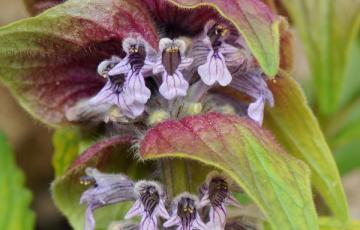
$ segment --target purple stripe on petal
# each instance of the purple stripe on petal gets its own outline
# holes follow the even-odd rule
[[[199,215],[198,214],[193,224],[193,228],[192,229],[204,230],[208,230],[209,229],[204,223],[201,219]]]
[[[128,73],[126,89],[129,94],[129,95],[133,100],[138,102],[144,104],[147,102],[151,95],[151,91],[146,87],[145,82],[143,75],[139,72],[140,73],[132,72],[132,71]]]
[[[187,81],[184,78],[181,72],[180,71],[176,71],[173,75],[168,75],[165,71],[163,74],[162,79],[163,81],[159,89],[160,93],[164,97],[168,100],[172,100],[176,98],[177,97],[181,97],[186,96],[189,85]]]
[[[108,103],[112,103],[111,102],[113,98],[113,95],[114,93],[112,89],[112,84],[110,80],[108,80],[105,85],[99,92],[97,95],[90,99],[89,104],[92,105],[96,105]]]
[[[130,58],[126,57],[112,69],[108,72],[108,75],[112,76],[121,74],[125,74],[129,72],[131,69],[131,67],[129,63],[129,59]]]
[[[226,65],[224,56],[220,53],[212,51],[208,54],[206,63],[198,67],[198,73],[200,76],[202,80],[206,85],[210,86],[216,83],[217,81],[221,86],[225,86],[228,85],[232,81],[232,77]]]
[[[161,200],[160,199],[159,204],[156,211],[157,211],[158,215],[165,219],[169,219],[170,218],[169,214],[166,209],[164,203],[164,202],[165,201]]]
[[[164,222],[163,226],[166,228],[168,228],[172,226],[180,225],[181,224],[181,220],[180,219],[177,215],[173,215],[172,217],[165,222]]]
[[[127,213],[124,218],[125,219],[129,219],[142,214],[144,212],[141,201],[140,200],[136,200],[136,201],[133,205],[132,207]]]

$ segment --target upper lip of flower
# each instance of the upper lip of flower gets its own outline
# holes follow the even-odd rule
[[[178,226],[177,229],[186,230],[196,229],[203,230],[207,229],[206,226],[201,219],[197,209],[199,208],[198,198],[186,192],[179,195],[174,199],[173,204],[172,214],[170,218],[164,223],[164,227]]]

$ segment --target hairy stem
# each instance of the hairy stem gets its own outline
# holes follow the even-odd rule
[[[190,181],[189,175],[187,171],[187,161],[183,160],[174,160],[166,159],[161,161],[162,173],[163,179],[166,189],[168,197],[171,198],[185,191],[190,191],[190,187],[189,182]]]

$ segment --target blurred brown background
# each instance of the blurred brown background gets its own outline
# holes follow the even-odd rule
[[[53,172],[51,164],[52,153],[53,151],[51,141],[52,131],[30,117],[16,102],[5,87],[0,85],[0,130],[2,130],[7,134],[16,153],[18,165],[24,170],[26,177],[26,185],[33,193],[33,201],[32,208],[36,213],[36,229],[43,230],[70,229],[65,220],[57,210],[52,202],[49,189],[53,176]],[[343,179],[352,212],[354,218],[360,219],[360,195],[359,191],[360,185],[360,172],[353,172]],[[0,0],[0,24],[1,26],[28,16],[21,0]],[[306,64],[306,60],[302,54],[302,49],[298,41],[296,44],[296,68],[295,75],[302,78],[308,75]]]

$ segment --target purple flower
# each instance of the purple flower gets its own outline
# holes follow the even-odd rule
[[[109,79],[100,92],[91,100],[91,104],[108,103],[117,105],[125,116],[131,118],[135,118],[142,114],[145,108],[145,105],[152,94],[145,84],[144,75],[151,73],[152,69],[152,64],[149,59],[150,47],[141,37],[133,35],[123,41],[123,49],[127,55],[121,60],[113,57],[112,59],[103,61],[98,67],[98,73]]]
[[[199,75],[204,83],[209,86],[219,83],[222,86],[226,86],[230,84],[232,80],[232,76],[227,66],[229,65],[240,66],[244,64],[249,55],[243,51],[246,51],[240,47],[236,47],[227,43],[226,40],[230,38],[230,29],[224,24],[218,23],[214,21],[209,21],[205,26],[204,30],[204,34],[202,38],[196,42],[193,48],[193,55],[199,59],[203,59],[206,54],[206,62],[203,64],[198,66],[197,70]]]
[[[151,181],[138,181],[135,186],[135,192],[137,196],[137,199],[132,208],[128,212],[125,216],[125,219],[129,219],[137,216],[141,216],[141,222],[139,226],[139,230],[158,230],[158,218],[159,216],[165,219],[169,219],[169,214],[165,208],[164,204],[166,197],[164,192],[162,188],[158,183]]]
[[[241,36],[233,32],[234,30],[231,25],[223,24],[214,21],[210,21],[205,25],[203,36],[193,42],[191,54],[194,58],[194,64],[201,79],[206,85],[211,86],[217,83],[222,86],[230,86],[241,92],[251,96],[255,101],[249,105],[246,112],[251,119],[261,125],[263,121],[263,113],[266,100],[272,107],[274,104],[274,100],[260,69],[258,67],[254,58],[253,58],[249,49]]]
[[[224,230],[226,224],[227,210],[226,205],[232,205],[236,207],[240,207],[240,205],[235,198],[231,196],[229,189],[229,184],[225,178],[225,177],[217,173],[211,173],[202,187],[200,191],[201,195],[200,206],[203,207],[208,205],[210,206],[209,217],[209,221],[207,224],[208,229],[220,230]]]
[[[163,226],[167,228],[169,227],[176,226],[178,230],[207,230],[207,227],[201,219],[197,209],[199,208],[198,199],[194,196],[187,193],[183,193],[174,199],[172,213],[171,217],[165,222]]]
[[[258,69],[253,68],[247,71],[240,70],[236,70],[234,73],[235,78],[234,79],[230,86],[241,92],[242,92],[252,97],[255,101],[248,106],[247,113],[250,118],[255,121],[260,125],[262,125],[264,113],[265,102],[267,101],[270,106],[274,106],[274,99],[272,93],[268,87],[263,75]]]
[[[82,195],[80,199],[80,204],[86,203],[88,206],[86,212],[86,217],[85,230],[93,230],[95,226],[95,220],[93,214],[93,210],[104,206],[113,204],[118,203],[122,201],[132,200],[136,198],[133,191],[134,189],[134,183],[125,176],[121,174],[108,174],[99,172],[97,169],[91,168],[86,168],[86,175],[80,179],[80,183],[86,185],[86,186],[91,185]]]
[[[189,87],[189,83],[185,80],[183,75],[181,71],[188,67],[192,64],[193,60],[192,58],[187,58],[183,55],[185,55],[186,45],[184,41],[179,39],[172,40],[167,38],[162,38],[159,43],[160,54],[154,68],[154,74],[162,73],[162,83],[160,86],[159,91],[162,96],[168,100],[172,100],[178,97],[182,97],[186,96]]]

